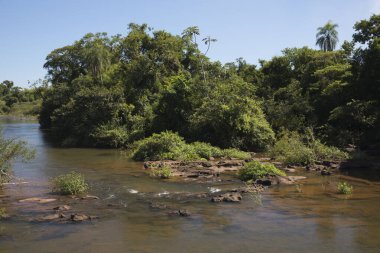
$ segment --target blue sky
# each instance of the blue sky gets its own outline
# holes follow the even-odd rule
[[[307,46],[315,48],[315,38],[316,28],[323,25],[329,20],[339,24],[339,37],[341,42],[351,39],[354,23],[362,19],[368,19],[371,14],[380,14],[380,0],[245,0],[92,0],[0,0],[0,82],[4,80],[13,80],[17,86],[28,87],[28,80],[34,81],[45,76],[46,72],[42,67],[46,56],[52,50],[72,43],[88,32],[106,32],[111,35],[119,33],[125,35],[127,31],[127,26],[130,22],[141,23],[146,23],[157,30],[162,29],[178,35],[188,26],[199,26],[203,37],[208,35],[217,39],[217,43],[213,44],[208,56],[215,60],[219,60],[224,63],[234,61],[237,57],[242,57],[250,63],[256,64],[258,59],[269,59],[274,56],[281,54],[281,50],[287,47],[296,47]]]

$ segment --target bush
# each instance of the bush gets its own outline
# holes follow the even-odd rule
[[[286,164],[291,164],[306,165],[311,164],[317,161],[324,160],[332,161],[341,160],[348,158],[348,154],[342,151],[337,148],[324,145],[318,140],[314,138],[313,134],[309,132],[302,138],[300,134],[296,132],[284,132],[280,138],[273,147],[270,151],[270,155],[280,161]]]
[[[126,146],[129,140],[129,135],[127,129],[124,128],[119,126],[113,126],[112,124],[108,124],[106,125],[102,125],[96,128],[92,134],[90,136],[94,138],[96,145],[96,146],[103,147],[119,148],[120,147]]]
[[[273,175],[286,176],[284,172],[277,168],[272,164],[264,164],[257,161],[253,161],[246,164],[239,170],[238,175],[239,179],[240,179],[244,181],[252,180],[256,180],[264,177]]]
[[[87,183],[86,183],[83,175],[79,173],[75,172],[70,172],[70,173],[62,175],[59,176],[54,179],[53,180],[53,191],[65,195],[71,195],[83,193],[87,191],[89,187]]]
[[[132,153],[131,155],[132,159],[140,161],[153,160],[157,160],[170,159],[175,160],[175,154],[179,154],[186,144],[183,138],[177,134],[169,131],[165,131],[158,134],[154,134],[149,137],[136,142],[133,145]]]
[[[200,142],[196,142],[188,144],[184,141],[184,139],[177,134],[172,132],[162,132],[159,134],[153,134],[152,136],[136,142],[133,145],[132,151],[131,155],[132,159],[140,161],[153,160],[191,160],[208,159],[211,157],[219,158],[225,156],[236,158],[245,159],[249,158],[251,154],[235,149],[229,149],[223,150],[217,147],[215,147],[207,143]]]
[[[300,135],[295,132],[285,132],[279,140],[278,140],[270,151],[270,156],[275,158],[280,161],[286,164],[300,164],[304,165],[309,164],[315,161],[316,159],[315,155],[311,149],[306,146],[302,140]]]
[[[155,169],[151,171],[151,175],[152,177],[156,177],[164,179],[166,179],[170,178],[172,174],[171,171],[170,167],[165,166],[159,169]]]
[[[347,153],[342,151],[335,147],[327,146],[323,144],[318,140],[314,140],[311,145],[317,159],[320,160],[324,160],[333,161],[346,159],[348,158],[348,154]]]
[[[247,159],[251,158],[251,155],[247,152],[242,151],[234,148],[229,148],[231,149],[226,149],[222,150],[222,152],[223,156],[228,157],[240,159]]]
[[[1,129],[0,132],[0,185],[5,182],[9,181],[11,178],[10,171],[12,164],[16,159],[20,159],[25,162],[31,160],[35,155],[35,150],[28,148],[26,142],[14,139],[14,138],[9,139],[5,139],[2,135]]]
[[[339,194],[343,194],[348,195],[352,194],[353,190],[353,186],[350,185],[346,182],[341,182],[339,183],[338,184],[337,189]]]

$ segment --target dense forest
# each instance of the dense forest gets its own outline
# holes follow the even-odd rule
[[[223,148],[231,147],[252,151],[265,151],[285,135],[289,138],[296,136],[310,136],[322,143],[343,148],[350,144],[364,148],[380,142],[380,15],[373,15],[369,19],[357,22],[354,26],[355,31],[351,41],[343,41],[341,48],[335,49],[338,41],[337,25],[330,22],[317,30],[317,44],[321,50],[316,50],[306,47],[284,49],[281,55],[268,60],[260,60],[259,66],[248,64],[242,57],[231,63],[224,64],[210,60],[206,55],[217,41],[209,36],[203,39],[197,27],[189,27],[180,35],[173,35],[163,30],[154,30],[147,25],[130,24],[128,35],[109,36],[105,33],[88,34],[71,45],[53,50],[47,57],[45,65],[51,85],[41,94],[43,98],[39,119],[41,128],[50,130],[63,146],[128,147],[134,142],[163,131],[176,132],[188,142],[201,141]],[[11,102],[5,94],[3,105],[9,107]],[[201,50],[198,43],[204,43],[205,51]],[[9,85],[4,83],[4,96]]]

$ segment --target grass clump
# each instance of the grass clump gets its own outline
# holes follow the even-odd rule
[[[246,164],[239,170],[238,175],[239,179],[240,179],[244,181],[255,180],[268,176],[276,175],[281,176],[287,176],[284,172],[277,168],[272,164],[267,164],[261,163],[257,161],[253,161]]]
[[[89,187],[87,183],[86,183],[83,175],[79,173],[75,172],[70,172],[70,173],[62,175],[59,176],[53,179],[53,191],[64,195],[70,195],[79,194],[83,193],[87,191]]]
[[[242,160],[251,158],[251,155],[247,152],[242,151],[234,148],[228,148],[230,149],[226,149],[222,150],[223,156],[228,157],[240,159],[242,159]]]
[[[353,186],[352,186],[346,182],[339,182],[337,186],[337,190],[339,194],[351,195],[353,191]]]
[[[296,132],[284,132],[275,144],[270,151],[270,155],[276,159],[286,164],[307,165],[321,160],[324,161],[326,160],[331,161],[342,160],[348,158],[348,154],[344,152],[335,147],[332,147],[325,145],[318,140],[314,138],[313,133],[310,131],[303,136]]]
[[[164,166],[161,168],[152,170],[151,172],[151,176],[154,177],[160,178],[163,179],[167,179],[171,177],[172,173],[170,167],[166,166]]]
[[[0,208],[0,220],[8,217],[8,215],[5,208]]]
[[[236,149],[227,149],[223,150],[219,148],[203,142],[186,143],[184,139],[176,133],[166,131],[158,134],[154,134],[151,136],[142,140],[138,141],[133,144],[131,156],[133,160],[141,161],[145,161],[149,160],[153,161],[162,160],[178,160],[185,161],[192,160],[209,159],[210,157],[219,158],[225,156],[242,159],[246,159],[250,157],[250,154]]]

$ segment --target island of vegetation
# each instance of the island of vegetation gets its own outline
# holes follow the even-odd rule
[[[53,50],[47,57],[44,66],[48,72],[47,79],[28,89],[16,88],[10,80],[0,83],[0,107],[2,114],[31,115],[38,116],[41,129],[47,130],[61,147],[124,148],[133,160],[144,161],[145,168],[152,170],[152,177],[168,178],[174,175],[191,177],[212,177],[226,171],[236,171],[238,178],[244,181],[265,184],[272,181],[284,182],[285,172],[295,166],[318,170],[324,175],[329,175],[331,167],[338,168],[340,162],[352,158],[349,153],[356,150],[379,150],[380,130],[380,15],[372,15],[369,19],[357,22],[354,26],[355,32],[351,41],[343,41],[341,48],[337,49],[338,35],[336,24],[329,22],[317,30],[316,43],[321,50],[307,48],[285,48],[280,55],[268,60],[260,60],[258,66],[247,63],[242,57],[235,62],[223,64],[209,59],[207,55],[217,41],[209,36],[202,39],[198,27],[190,27],[184,30],[181,35],[173,35],[164,30],[155,30],[147,25],[130,24],[126,35],[109,36],[105,33],[87,34],[72,44]],[[54,180],[56,190],[65,194],[84,192],[89,188],[82,176],[74,172]],[[20,143],[10,144],[5,139],[1,144],[16,149],[9,157],[28,153]],[[349,184],[343,183],[338,186],[340,193],[351,193],[352,189]],[[268,160],[253,155],[258,152],[267,154]],[[197,43],[204,43],[207,49],[203,52]],[[275,166],[267,161],[281,162],[281,166]],[[5,152],[5,165],[10,160]],[[4,168],[0,173],[8,175]],[[294,182],[295,177],[286,180]]]

